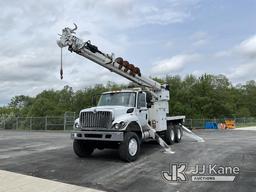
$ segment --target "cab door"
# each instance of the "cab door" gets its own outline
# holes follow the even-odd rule
[[[136,113],[140,122],[140,123],[142,127],[146,127],[146,126],[148,123],[148,111],[146,101],[146,95],[145,93],[141,91],[142,92],[138,92],[137,101]]]

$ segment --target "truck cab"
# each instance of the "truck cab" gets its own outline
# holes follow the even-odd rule
[[[151,103],[151,97],[149,93],[139,88],[135,88],[135,89],[116,91],[105,92],[101,95],[97,106],[81,110],[78,118],[74,124],[74,130],[71,134],[72,139],[74,139],[73,147],[76,154],[80,157],[89,156],[96,148],[100,149],[109,148],[119,148],[119,153],[122,160],[129,161],[136,160],[139,153],[141,143],[150,138],[150,126],[153,126],[157,131],[157,125],[161,125],[160,121],[164,121],[165,127],[167,127],[166,111],[164,109],[164,116],[159,116],[158,114],[162,115],[159,106]],[[162,133],[163,127],[158,127],[159,133]],[[174,136],[175,134],[173,129],[171,137],[175,140]],[[160,117],[160,119],[156,118]]]
[[[75,123],[75,128],[83,130],[93,130],[110,131],[108,130],[117,131],[126,129],[130,122],[135,122],[141,127],[146,126],[148,122],[148,110],[146,100],[146,93],[140,90],[123,90],[121,91],[114,91],[106,92],[101,95],[97,106],[81,110],[78,118]]]

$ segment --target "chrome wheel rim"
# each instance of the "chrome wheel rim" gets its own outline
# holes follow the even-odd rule
[[[172,128],[170,132],[171,136],[171,140],[174,141],[174,132]]]
[[[177,134],[179,140],[181,137],[181,132],[180,128],[177,129]]]
[[[133,139],[130,139],[128,146],[129,153],[132,157],[133,156],[137,153],[138,148],[138,144],[136,139],[132,138]]]

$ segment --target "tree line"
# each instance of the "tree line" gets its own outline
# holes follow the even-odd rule
[[[243,84],[233,85],[228,78],[223,75],[215,75],[205,74],[197,78],[195,75],[188,75],[182,79],[180,76],[168,76],[164,78],[155,78],[153,79],[161,83],[168,83],[170,88],[169,115],[186,115],[187,118],[206,118],[243,117],[256,116],[256,82],[253,80]],[[110,82],[105,85],[100,84],[80,90],[74,91],[71,86],[66,86],[61,90],[45,90],[34,97],[22,95],[14,96],[8,105],[0,108],[0,116],[2,117],[11,115],[16,117],[45,116],[61,116],[66,112],[76,112],[77,115],[81,109],[93,106],[92,98],[100,94],[105,91],[113,90],[117,90],[134,86],[133,84],[125,85],[120,85]]]

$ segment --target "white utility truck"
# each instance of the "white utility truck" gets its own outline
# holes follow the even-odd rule
[[[120,57],[115,58],[114,54],[107,54],[101,51],[89,41],[85,42],[74,35],[77,28],[76,24],[74,29],[64,28],[57,43],[60,48],[67,47],[69,51],[74,52],[104,67],[117,74],[130,80],[139,86],[138,88],[116,91],[110,91],[102,94],[96,107],[84,109],[80,111],[79,118],[75,120],[74,127],[74,131],[70,134],[73,140],[73,147],[75,154],[81,157],[85,157],[91,155],[95,149],[113,148],[117,148],[121,159],[130,162],[138,158],[140,151],[140,146],[143,141],[155,139],[166,151],[172,152],[169,146],[176,142],[180,142],[182,138],[184,129],[187,133],[194,134],[182,125],[186,116],[168,116],[169,110],[169,86],[166,84],[161,84],[153,80],[142,75],[139,68],[125,60]],[[61,66],[61,78],[63,78],[63,71]]]

